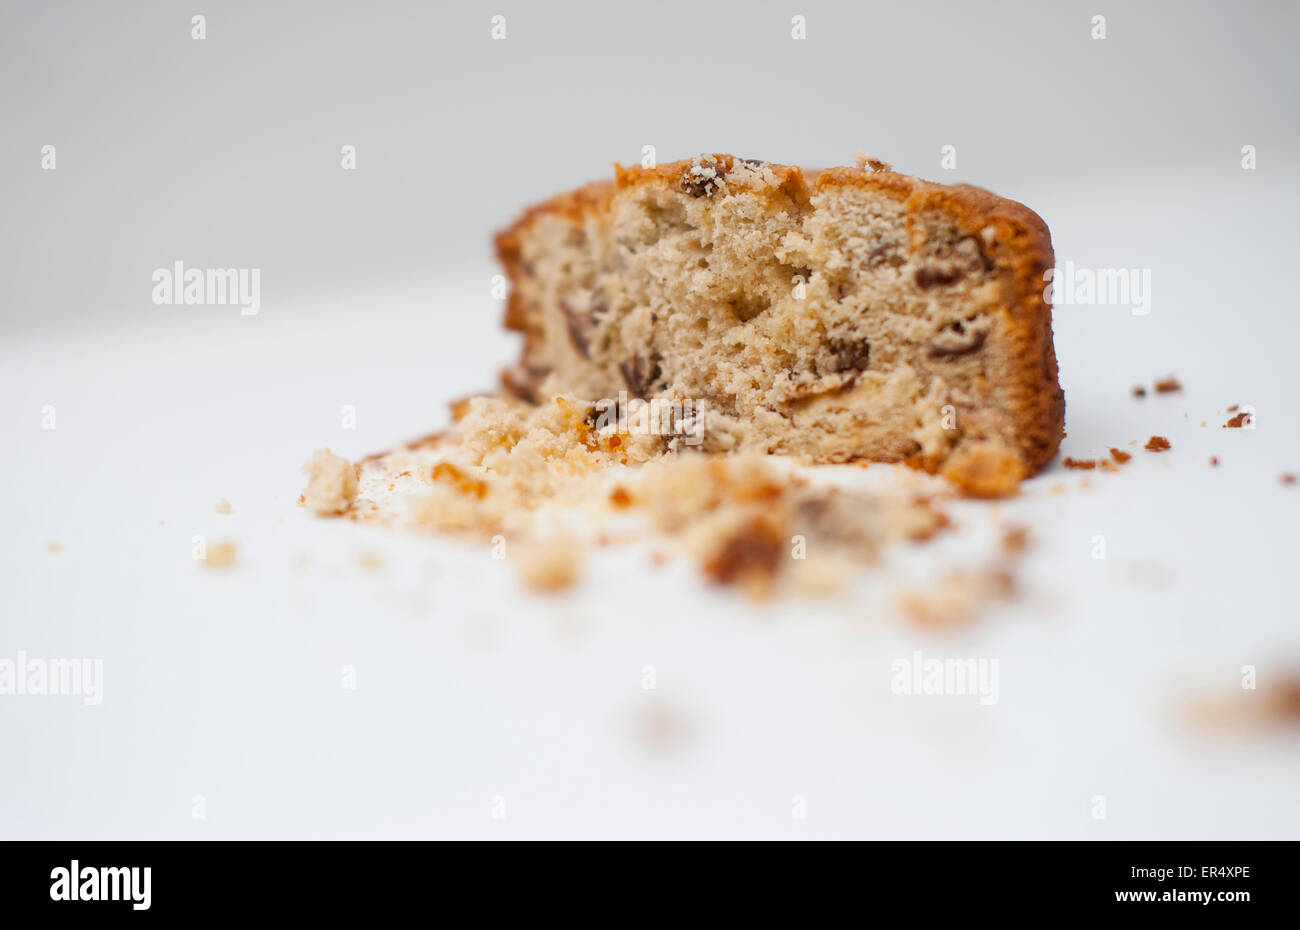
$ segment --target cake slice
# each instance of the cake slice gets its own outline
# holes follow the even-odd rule
[[[950,476],[975,494],[998,494],[1050,461],[1063,434],[1064,398],[1058,382],[1044,272],[1054,265],[1049,233],[1041,218],[1024,206],[973,187],[937,185],[894,172],[881,163],[816,171],[717,154],[648,168],[615,168],[615,177],[553,198],[526,211],[495,243],[511,284],[505,323],[525,336],[520,362],[502,375],[508,391],[533,402],[562,393],[593,399],[664,401],[694,411],[700,449],[707,452],[752,451],[790,455],[814,462],[907,461]]]

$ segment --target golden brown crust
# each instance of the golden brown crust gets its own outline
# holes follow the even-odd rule
[[[968,236],[981,236],[991,227],[985,243],[993,243],[989,257],[997,266],[1008,270],[1011,286],[1006,301],[1004,321],[1013,375],[998,383],[999,401],[1013,420],[1016,443],[1029,476],[1052,460],[1064,435],[1064,401],[1052,339],[1051,307],[1044,297],[1044,274],[1055,263],[1049,230],[1043,220],[1028,207],[973,186],[937,184],[895,172],[842,167],[819,170],[767,163],[779,181],[779,191],[796,202],[807,203],[811,195],[829,188],[856,186],[887,193],[905,202],[909,230],[916,232],[919,215],[940,213],[956,222]],[[676,185],[691,166],[711,157],[725,175],[736,161],[760,162],[717,153],[648,168],[614,165],[615,179],[591,183],[532,206],[495,238],[496,250],[512,286],[505,313],[505,327],[525,332],[527,326],[516,285],[528,270],[521,259],[520,234],[540,215],[555,214],[579,219],[593,212],[607,210],[615,194],[634,186],[664,183]],[[529,400],[538,377],[529,367],[529,340],[526,332],[520,365],[501,376],[506,391]]]

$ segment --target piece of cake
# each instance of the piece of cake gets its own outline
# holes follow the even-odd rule
[[[1024,206],[973,187],[938,185],[893,172],[882,164],[815,171],[718,154],[647,168],[615,168],[615,179],[588,185],[533,207],[497,237],[497,249],[511,283],[505,324],[525,335],[521,361],[502,376],[509,392],[535,402],[563,393],[592,398],[661,400],[692,411],[698,447],[706,452],[751,451],[791,455],[815,462],[910,461],[960,480],[970,468],[1016,482],[1049,462],[1063,434],[1064,400],[1058,382],[1044,272],[1054,265],[1049,233],[1041,218]],[[995,495],[1006,491],[981,478],[976,487]]]

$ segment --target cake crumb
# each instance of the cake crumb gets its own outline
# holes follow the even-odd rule
[[[1166,437],[1152,435],[1143,448],[1148,451],[1155,452],[1162,452],[1170,449],[1171,445]]]
[[[1242,428],[1248,425],[1251,421],[1251,417],[1248,412],[1242,411],[1229,419],[1223,426],[1223,428]],[[1231,410],[1236,408],[1228,408]]]
[[[1176,378],[1171,375],[1154,383],[1154,390],[1158,393],[1182,392],[1182,386]]]
[[[858,150],[854,155],[854,163],[857,168],[864,171],[869,169],[873,172],[880,171],[891,171],[893,170],[891,165],[869,154],[862,150]]]
[[[1117,464],[1127,464],[1132,458],[1131,454],[1113,447],[1108,450]]]
[[[1022,553],[1027,549],[1029,542],[1029,532],[1027,528],[1022,526],[1008,528],[1002,536],[1001,546],[1004,553],[1010,555],[1017,555]]]
[[[383,556],[379,552],[373,551],[364,551],[357,554],[356,561],[359,568],[363,571],[373,573],[382,571],[385,567],[385,562]]]
[[[1062,463],[1065,468],[1075,470],[1091,470],[1097,468],[1097,461],[1092,459],[1086,460],[1077,460],[1066,456]]]
[[[1011,573],[1003,569],[964,570],[952,570],[931,587],[906,593],[899,599],[899,606],[906,618],[913,623],[925,627],[947,628],[964,624],[974,619],[981,610],[993,602],[1011,598],[1015,592],[1015,579]]]
[[[1144,386],[1135,386],[1132,390],[1132,396],[1136,398],[1144,398],[1147,392]]]
[[[51,540],[46,543],[45,550],[46,548],[47,553],[54,555],[61,553],[63,548],[62,543],[57,540]]]
[[[1293,473],[1283,473],[1279,478],[1280,483],[1286,486],[1294,486],[1297,482],[1297,476]]]
[[[316,514],[321,516],[338,515],[347,512],[357,495],[358,481],[356,470],[348,460],[332,453],[329,449],[323,449],[315,452],[302,468],[309,477],[309,482],[300,501]]]
[[[535,591],[555,592],[571,587],[577,580],[580,573],[580,559],[578,545],[573,540],[552,540],[548,543],[531,546],[524,549],[519,565],[520,578],[525,586]]]
[[[760,597],[768,593],[785,553],[785,540],[780,526],[773,520],[758,513],[708,540],[700,553],[702,568],[706,576],[718,584],[737,585],[749,595]]]
[[[207,546],[203,563],[210,567],[230,567],[236,562],[238,550],[237,544],[232,541],[216,541]]]
[[[1220,461],[1217,456],[1210,456],[1209,463],[1211,467],[1218,467]]]
[[[621,486],[617,486],[612,489],[609,498],[610,504],[615,507],[621,509],[630,506],[632,502],[632,498],[626,489]]]
[[[215,512],[218,514],[232,514],[232,507],[229,501],[225,498],[220,498],[215,505]]]
[[[1018,456],[1009,450],[990,444],[976,444],[954,455],[942,470],[941,476],[958,488],[963,496],[986,499],[1012,496],[1018,493],[1020,483],[1024,476],[1024,466]]]

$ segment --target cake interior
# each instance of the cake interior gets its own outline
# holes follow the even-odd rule
[[[514,380],[535,397],[564,392],[592,399],[626,396],[688,403],[702,410],[705,451],[753,450],[837,462],[859,457],[895,462],[920,455],[940,459],[964,436],[1016,444],[999,385],[1014,376],[997,368],[1005,363],[1011,273],[996,262],[996,228],[961,229],[949,211],[911,207],[906,183],[812,185],[798,170],[738,160],[728,165],[703,157],[674,180],[635,184],[619,189],[600,210],[536,212],[512,237],[516,324],[528,333],[526,353]]]

